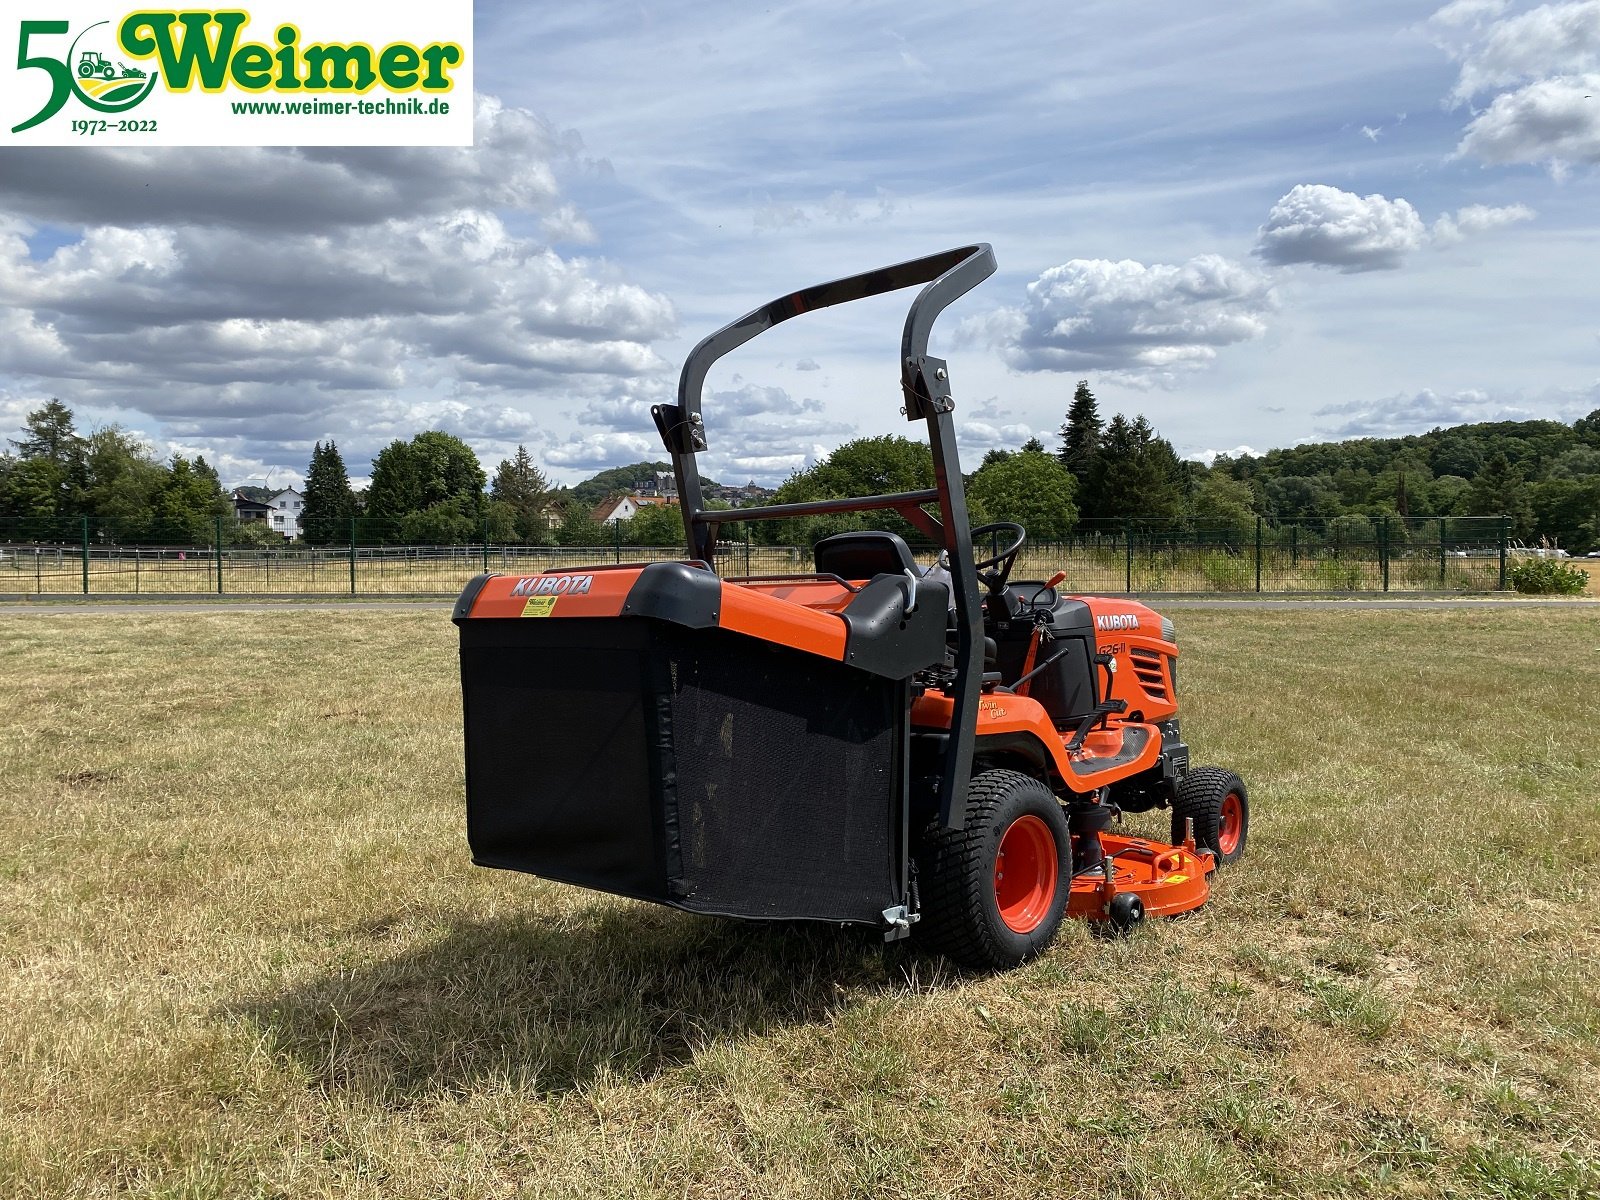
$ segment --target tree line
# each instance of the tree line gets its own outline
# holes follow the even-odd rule
[[[1132,518],[1162,518],[1174,529],[1242,528],[1256,523],[1311,523],[1349,542],[1369,540],[1380,521],[1415,525],[1420,518],[1505,516],[1514,538],[1549,540],[1579,554],[1600,546],[1600,409],[1570,425],[1550,420],[1462,425],[1407,437],[1318,443],[1202,463],[1183,460],[1144,416],[1103,418],[1088,381],[1078,382],[1053,449],[1034,438],[1017,451],[991,450],[965,481],[972,521],[1017,520],[1039,541],[1056,541]],[[518,543],[682,545],[682,517],[675,506],[645,507],[629,521],[603,526],[592,516],[598,503],[669,467],[666,462],[643,462],[604,471],[570,489],[553,486],[522,445],[489,476],[465,441],[435,429],[389,443],[373,460],[370,486],[355,490],[335,442],[316,443],[308,466],[301,523],[308,544],[341,544],[350,538],[412,544]],[[29,533],[87,515],[103,539],[201,545],[211,541],[221,517],[227,542],[281,544],[280,536],[257,523],[238,523],[215,470],[201,457],[157,461],[136,437],[114,426],[79,435],[69,408],[53,399],[26,418],[24,436],[0,456],[0,520],[23,537],[75,538],[72,532]],[[857,438],[781,484],[774,502],[912,491],[934,484],[927,446],[896,436]],[[912,534],[898,517],[880,512],[755,523],[748,532],[763,543],[808,545],[832,532],[879,523]],[[738,539],[744,531],[726,524],[722,536]]]
[[[1368,438],[1297,446],[1256,455],[1218,456],[1210,465],[1182,459],[1143,415],[1103,417],[1088,381],[1079,381],[1060,428],[1060,441],[1053,450],[1034,438],[1017,451],[991,450],[965,482],[972,523],[1006,519],[1023,523],[1036,540],[1053,541],[1094,531],[1108,531],[1131,518],[1154,519],[1173,532],[1244,531],[1260,519],[1272,526],[1307,523],[1325,537],[1350,543],[1374,540],[1381,522],[1399,540],[1426,518],[1505,517],[1509,536],[1530,542],[1543,539],[1580,554],[1600,546],[1600,409],[1569,425],[1556,421],[1495,422],[1451,427],[1400,438]],[[934,484],[927,447],[890,435],[847,442],[822,462],[789,478],[778,490],[776,502],[918,490]],[[878,522],[910,536],[910,527],[893,515],[844,514],[771,523],[755,535],[776,544],[808,544],[827,534]]]

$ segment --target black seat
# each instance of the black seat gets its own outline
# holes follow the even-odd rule
[[[900,575],[909,570],[918,576],[922,574],[904,540],[894,533],[883,531],[865,531],[834,534],[817,543],[814,548],[817,573],[834,575],[847,580],[869,580],[881,574]]]

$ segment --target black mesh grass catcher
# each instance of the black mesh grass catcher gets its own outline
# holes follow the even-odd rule
[[[813,919],[882,925],[884,910],[903,903],[903,781],[907,728],[907,684],[796,650],[714,628],[692,629],[650,618],[469,620],[460,622],[465,718],[468,833],[475,862],[711,914],[764,919]]]

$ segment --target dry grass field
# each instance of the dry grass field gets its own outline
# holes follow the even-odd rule
[[[358,547],[353,564],[346,550],[292,547],[279,551],[227,550],[222,558],[220,594],[228,596],[291,595],[454,595],[478,572],[531,573],[629,561],[638,562],[682,558],[681,547]],[[1138,545],[1130,568],[1125,549],[1029,545],[1019,557],[1015,578],[1045,579],[1061,568],[1079,591],[1161,593],[1253,592],[1258,581],[1253,546],[1235,549]],[[87,566],[87,592],[97,596],[219,595],[218,564],[210,551],[107,550],[95,549]],[[1269,547],[1261,558],[1260,583],[1264,592],[1381,592],[1385,586],[1376,548],[1369,545],[1340,554],[1299,552]],[[1396,592],[1487,592],[1499,588],[1499,558],[1492,553],[1472,558],[1440,557],[1436,545],[1399,552],[1390,562],[1389,590]],[[0,595],[73,595],[85,592],[84,563],[73,547],[0,549]],[[722,574],[791,574],[812,569],[809,549],[734,545],[718,558]]]
[[[0,1196],[22,1198],[595,1197],[1223,1197],[1243,1195],[1581,1198],[1600,1195],[1600,918],[1600,631],[1592,608],[1372,611],[1179,612],[1186,732],[1199,760],[1234,765],[1252,785],[1252,846],[1199,914],[1110,942],[1072,926],[1044,959],[1002,977],[959,976],[939,961],[853,933],[705,920],[467,864],[453,630],[440,612],[0,616]]]

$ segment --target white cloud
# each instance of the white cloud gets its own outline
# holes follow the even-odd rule
[[[991,449],[1015,450],[1032,437],[1039,436],[1029,425],[1021,423],[998,424],[990,421],[969,421],[961,424],[957,431],[959,445],[964,454],[976,453],[980,454]]]
[[[1210,253],[1180,265],[1077,259],[1049,269],[1028,285],[1025,303],[966,321],[963,331],[990,339],[1009,366],[1022,371],[1114,371],[1131,383],[1170,380],[1174,372],[1203,366],[1215,357],[1217,348],[1257,338],[1266,330],[1266,317],[1275,306],[1270,280],[1250,268]]]
[[[1536,163],[1600,163],[1600,73],[1580,76],[1545,79],[1500,95],[1470,122],[1457,148],[1457,153],[1495,164]]]
[[[540,227],[542,235],[553,243],[592,245],[599,241],[598,234],[593,227],[571,203],[561,206],[541,220]]]
[[[1477,388],[1442,394],[1427,388],[1411,394],[1396,394],[1369,401],[1354,401],[1315,409],[1313,416],[1336,419],[1316,427],[1321,435],[1336,438],[1402,436],[1465,423],[1550,419],[1570,421],[1588,412],[1600,397],[1600,386],[1587,389],[1569,390],[1547,393],[1530,400],[1518,394],[1496,394]]]
[[[0,203],[7,211],[44,221],[82,225],[214,225],[225,228],[320,231],[339,226],[368,226],[472,207],[531,213],[549,212],[559,204],[558,168],[580,172],[597,168],[582,156],[582,141],[532,112],[480,95],[476,102],[473,146],[457,148],[92,148],[7,148],[0,178]]]
[[[505,212],[542,213],[543,233],[570,241],[592,239],[595,231],[555,186],[555,163],[572,161],[574,145],[534,115],[484,98],[478,107],[478,148],[458,150],[93,151],[68,155],[80,197],[62,195],[63,165],[50,157],[20,155],[39,170],[11,171],[17,152],[7,152],[0,203],[34,216],[9,216],[0,227],[0,373],[44,380],[70,404],[141,416],[157,435],[223,448],[241,463],[299,458],[315,438],[336,436],[355,462],[380,439],[439,427],[495,446],[538,425],[526,410],[551,393],[576,403],[667,371],[652,345],[676,332],[676,311],[665,297],[631,284],[604,260],[567,256],[512,230]],[[188,182],[192,191],[151,207],[142,193],[168,189],[171,175]],[[50,211],[50,246],[36,255],[30,242]],[[233,186],[236,169],[255,182],[261,194],[242,198]],[[73,213],[98,220],[74,228]],[[416,185],[399,204],[400,184]],[[371,207],[346,204],[353,194]]]
[[[1427,230],[1412,204],[1402,199],[1391,200],[1378,194],[1362,197],[1328,185],[1304,184],[1295,186],[1272,207],[1265,225],[1260,228],[1254,253],[1273,265],[1307,264],[1335,268],[1347,273],[1400,267],[1405,256],[1425,243]]]
[[[1443,247],[1505,225],[1533,219],[1536,212],[1522,203],[1505,206],[1469,205],[1452,214],[1442,214],[1429,229],[1409,201],[1374,195],[1364,197],[1325,185],[1298,185],[1277,202],[1259,232],[1254,253],[1271,264],[1282,266],[1298,264],[1335,268],[1345,273],[1399,268],[1410,253],[1426,245]]]
[[[1531,220],[1536,216],[1535,211],[1523,204],[1496,207],[1480,205],[1465,206],[1455,213],[1442,216],[1432,225],[1431,236],[1436,245],[1448,245],[1472,235],[1486,232],[1505,225]]]
[[[1578,0],[1572,3],[1544,5],[1487,26],[1480,38],[1455,53],[1461,61],[1460,75],[1450,98],[1457,103],[1468,102],[1473,96],[1526,80],[1593,70],[1600,65],[1600,0]]]
[[[1259,451],[1247,445],[1242,444],[1231,449],[1225,450],[1206,449],[1186,456],[1187,461],[1201,462],[1209,467],[1213,464],[1216,458],[1223,455],[1236,459],[1246,456],[1256,457],[1260,455]]]
[[[868,196],[854,196],[842,190],[834,190],[817,202],[786,198],[781,199],[766,193],[755,205],[753,221],[755,231],[773,231],[813,225],[837,226],[863,222],[878,222],[887,220],[895,214],[899,205],[893,193],[879,186]]]
[[[841,442],[856,433],[856,426],[828,415],[818,400],[794,397],[782,387],[740,383],[732,388],[708,390],[702,400],[709,449],[697,455],[701,474],[721,481],[777,483],[808,463],[807,448]],[[655,431],[649,408],[674,396],[665,378],[645,381],[596,397],[574,416],[582,431],[552,444],[544,459],[554,467],[590,471],[636,461],[663,459],[667,456]]]

